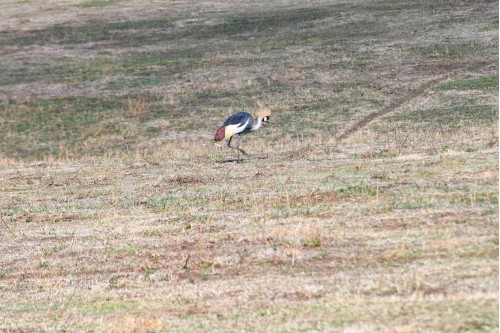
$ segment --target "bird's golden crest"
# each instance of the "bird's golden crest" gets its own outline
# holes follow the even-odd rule
[[[269,117],[271,114],[271,110],[263,105],[263,104],[260,100],[256,100],[256,104],[259,106],[259,110],[256,113],[257,117]]]
[[[267,117],[265,116],[269,117],[271,114],[271,113],[270,109],[269,109],[265,107],[261,108],[260,109],[256,114],[258,117]]]

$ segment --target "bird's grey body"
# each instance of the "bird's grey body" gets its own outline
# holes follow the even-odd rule
[[[225,127],[232,125],[237,125],[237,132],[233,134],[233,135],[237,134],[241,136],[248,133],[252,131],[252,126],[253,128],[254,122],[253,118],[250,113],[244,112],[240,112],[228,117],[224,123]]]
[[[225,138],[228,142],[227,147],[238,150],[238,161],[240,161],[240,153],[247,155],[245,151],[239,148],[242,136],[251,132],[255,131],[261,127],[263,123],[269,121],[269,115],[258,117],[256,124],[252,116],[252,115],[246,112],[240,112],[231,116],[225,120],[222,126],[218,129],[215,137],[215,141],[220,141]],[[233,147],[230,145],[232,138],[236,135],[238,135],[238,142],[237,147]]]

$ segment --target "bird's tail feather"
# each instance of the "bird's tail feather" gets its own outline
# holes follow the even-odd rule
[[[221,125],[217,130],[214,139],[216,141],[222,141],[225,137],[225,125]]]

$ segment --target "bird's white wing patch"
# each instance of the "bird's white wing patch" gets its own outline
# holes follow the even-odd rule
[[[229,140],[231,137],[244,131],[248,124],[249,120],[248,120],[243,124],[235,124],[226,126],[225,131],[225,140]]]

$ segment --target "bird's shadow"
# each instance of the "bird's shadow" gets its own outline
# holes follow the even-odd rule
[[[235,159],[228,159],[215,162],[218,163],[222,163],[220,164],[227,163],[232,163],[234,162],[239,163],[243,163],[248,162],[254,159],[266,159],[269,157],[267,156],[251,156],[253,157],[242,158],[241,160]]]
[[[230,163],[234,162],[238,163],[242,163],[244,162],[243,158],[242,160],[234,159],[226,159],[228,160],[216,161],[216,163]]]

